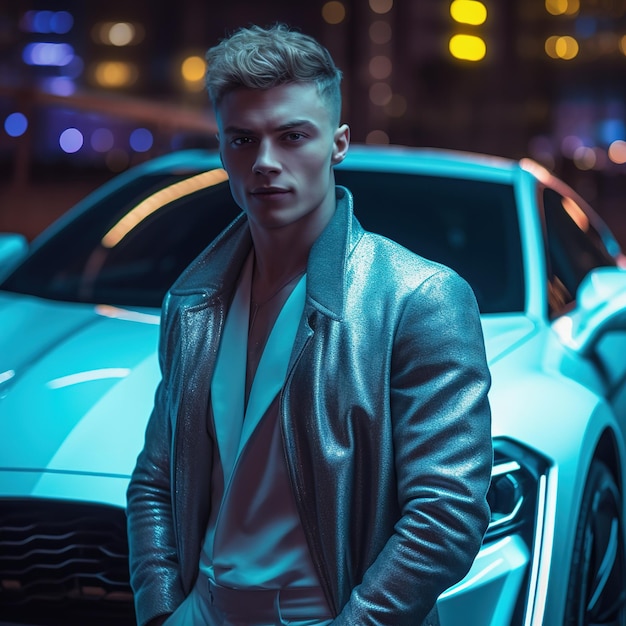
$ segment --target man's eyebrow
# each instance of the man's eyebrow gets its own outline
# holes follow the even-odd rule
[[[294,119],[284,123],[275,128],[275,131],[280,132],[297,128],[308,127],[310,128],[316,125],[309,120],[305,119]],[[254,130],[246,128],[234,126],[229,126],[224,129],[224,134],[256,135]]]
[[[289,130],[296,127],[311,127],[315,126],[310,120],[304,119],[295,119],[282,124],[275,129],[279,131]]]

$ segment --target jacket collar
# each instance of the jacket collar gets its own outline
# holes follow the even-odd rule
[[[345,306],[346,270],[349,256],[364,232],[354,215],[352,194],[344,187],[336,186],[336,210],[328,224],[312,247],[307,266],[307,300],[315,308],[334,319],[342,320]],[[242,213],[230,225],[181,275],[170,290],[173,295],[188,295],[202,293],[211,299],[217,297],[229,300],[252,243],[246,216]]]

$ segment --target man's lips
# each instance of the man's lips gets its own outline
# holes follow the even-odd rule
[[[251,190],[251,195],[258,196],[274,195],[281,194],[285,194],[289,193],[289,189],[279,187],[271,186],[265,187],[258,187]]]

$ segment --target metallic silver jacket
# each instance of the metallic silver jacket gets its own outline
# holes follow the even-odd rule
[[[383,237],[364,231],[352,212],[352,198],[347,190],[337,187],[337,211],[311,250],[308,266],[306,302],[280,401],[281,429],[293,489],[312,556],[337,626],[418,626],[430,610],[439,594],[466,574],[478,550],[490,516],[486,500],[492,460],[488,390],[490,382],[476,302],[469,286],[452,270],[419,257]],[[209,515],[211,475],[214,454],[213,427],[208,418],[209,389],[224,320],[238,274],[252,243],[243,214],[185,271],[167,295],[162,314],[160,356],[162,376],[140,456],[128,490],[130,566],[139,624],[175,609],[189,593],[198,574],[199,556]]]

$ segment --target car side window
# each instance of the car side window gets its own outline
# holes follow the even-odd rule
[[[615,265],[615,261],[607,249],[600,234],[593,223],[593,218],[571,197],[565,196],[550,188],[545,188],[542,193],[546,230],[549,264],[549,297],[550,313],[552,317],[558,314],[575,300],[576,291],[584,278],[591,270],[598,267]]]

